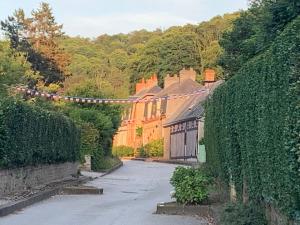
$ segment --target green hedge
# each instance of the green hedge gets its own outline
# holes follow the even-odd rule
[[[33,165],[58,163],[75,161],[79,159],[80,139],[80,135],[79,131],[71,120],[64,116],[58,113],[50,112],[46,111],[23,102],[11,100],[5,100],[0,102],[0,168],[12,168]]]
[[[134,149],[132,147],[126,146],[114,146],[112,149],[112,153],[114,156],[123,157],[133,157],[134,155]]]
[[[158,139],[160,140],[155,140],[150,142],[144,146],[140,147],[138,150],[138,156],[141,157],[162,157],[164,152],[164,144],[163,139]]]
[[[80,155],[80,159],[83,163],[84,159],[84,156],[87,155],[92,155],[97,151],[99,150],[99,132],[92,124],[88,123],[77,124],[80,126],[81,130],[81,142]],[[100,151],[103,151],[103,149],[100,149]]]
[[[296,18],[275,41],[269,49],[243,66],[235,76],[215,90],[213,96],[207,101],[205,127],[205,143],[207,151],[207,164],[216,175],[221,177],[228,182],[234,183],[237,189],[238,199],[242,198],[243,185],[246,184],[250,199],[261,200],[271,203],[291,218],[300,218],[300,92],[300,18]]]

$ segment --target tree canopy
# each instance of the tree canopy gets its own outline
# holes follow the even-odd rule
[[[63,81],[66,76],[70,75],[66,69],[69,64],[69,56],[58,45],[56,39],[63,36],[62,27],[63,26],[56,23],[49,4],[45,3],[41,3],[40,8],[31,12],[31,17],[27,17],[22,9],[16,10],[13,16],[9,16],[7,20],[1,22],[1,26],[10,41],[12,48],[19,52],[24,53],[31,64],[32,69],[40,74],[41,79],[35,80],[31,80],[28,84],[32,87],[38,84],[38,82],[42,82],[43,85],[47,86],[52,83],[56,83],[58,84]]]
[[[234,25],[233,29],[226,33],[225,33],[220,42],[221,46],[224,50],[224,54],[220,57],[220,65],[224,68],[226,77],[230,78],[240,69],[243,64],[255,56],[268,49],[276,37],[281,33],[288,23],[300,15],[300,2],[297,0],[279,0],[275,1],[269,0],[252,0],[250,9],[248,11],[242,12],[240,18],[234,21]]]

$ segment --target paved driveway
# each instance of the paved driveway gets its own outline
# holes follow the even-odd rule
[[[113,173],[104,177],[99,178],[89,183],[91,185],[104,188],[104,195],[94,196],[90,195],[80,196],[56,196],[48,200],[38,203],[15,214],[0,218],[0,225],[197,225],[208,224],[203,220],[191,217],[159,215],[152,214],[155,212],[156,204],[163,201],[170,201],[169,193],[171,189],[169,182],[170,177],[173,171],[176,166],[170,164],[154,163],[148,163],[136,161],[125,161],[124,166]]]

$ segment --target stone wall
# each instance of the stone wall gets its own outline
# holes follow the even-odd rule
[[[15,193],[22,192],[35,187],[51,183],[53,182],[70,178],[75,175],[77,175],[79,164],[77,163],[62,163],[64,164],[43,165],[35,167],[29,167],[21,168],[6,170],[0,170],[0,197],[6,196]]]

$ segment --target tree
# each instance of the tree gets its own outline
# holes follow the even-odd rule
[[[41,81],[47,86],[52,83],[59,83],[63,81],[66,76],[70,75],[66,68],[70,62],[69,56],[59,47],[56,40],[63,36],[62,27],[63,26],[56,23],[50,7],[47,3],[41,3],[40,8],[31,12],[31,18],[26,18],[24,12],[21,8],[15,12],[13,16],[8,17],[8,19],[1,23],[2,28],[10,40],[11,46],[18,51],[25,53],[29,62],[30,62],[34,71],[39,72],[42,78]],[[38,79],[29,83],[30,86],[34,86],[38,83]]]
[[[4,41],[0,43],[0,95],[6,95],[7,93],[7,88],[14,85],[18,84],[22,84],[26,83],[27,80],[32,79],[36,79],[40,76],[31,70],[31,65],[27,62],[25,57],[23,55],[17,54],[11,49],[8,42]]]
[[[197,45],[199,54],[201,61],[201,74],[203,75],[205,68],[211,68],[216,70],[218,78],[223,78],[223,71],[218,62],[219,57],[222,53],[222,49],[219,42],[224,32],[228,31],[228,30],[232,29],[233,22],[240,16],[240,12],[236,12],[238,13],[226,14],[223,16],[217,16],[213,18],[209,21],[200,23],[199,25],[194,28],[194,31],[197,35]]]
[[[225,50],[220,59],[220,63],[224,69],[227,79],[231,77],[240,69],[243,64],[255,56],[268,49],[276,37],[281,33],[288,23],[300,15],[300,2],[297,0],[279,0],[275,1],[271,0],[252,0],[250,9],[242,13],[241,17],[234,22],[234,28],[223,36],[221,43],[221,47]]]
[[[149,41],[136,57],[136,61],[132,62],[131,68],[134,72],[131,78],[131,82],[135,82],[139,80],[142,76],[148,76],[154,73],[158,74],[160,80],[160,84],[162,84],[163,78],[167,73],[173,74],[178,73],[182,68],[187,67],[192,67],[199,71],[201,64],[196,45],[196,39],[197,37],[195,33],[184,33],[177,31],[170,31],[166,33],[161,37],[157,37]]]
[[[234,22],[234,26],[232,30],[224,34],[220,42],[220,44],[224,51],[220,58],[219,63],[223,68],[225,72],[225,78],[228,79],[236,72],[240,69],[242,65],[256,54],[256,49],[255,45],[257,44],[253,38],[252,38],[255,33],[253,23],[254,18],[252,14],[248,12],[243,12],[240,17]]]
[[[117,68],[122,71],[123,71],[127,68],[128,64],[128,56],[126,51],[121,49],[116,49],[110,54],[109,58],[111,65]]]

